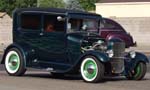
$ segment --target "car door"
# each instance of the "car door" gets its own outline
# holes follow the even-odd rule
[[[41,23],[42,17],[41,19],[41,14],[37,13],[24,12],[26,13],[21,13],[20,16],[21,17],[17,19],[20,19],[18,20],[19,22],[18,21],[19,26],[18,24],[17,30],[14,31],[14,33],[16,33],[14,37],[14,41],[19,44],[23,47],[25,47],[36,52],[40,50],[37,49],[42,46],[40,46],[40,41],[39,37],[40,39],[41,27]],[[35,61],[33,60],[38,58],[37,53],[35,54],[37,55],[31,56],[35,59],[30,59],[29,61],[30,65],[31,63]]]
[[[38,49],[40,49],[39,52],[39,58],[42,65],[47,65],[47,64],[56,66],[56,64],[59,65],[65,63],[63,64],[68,64],[67,52],[66,41],[65,26],[65,24],[66,26],[65,21],[58,21],[57,18],[58,15],[43,15],[43,32],[42,32],[40,37],[41,41],[40,42],[42,45],[43,46]]]

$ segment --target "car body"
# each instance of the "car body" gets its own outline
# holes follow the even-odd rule
[[[101,27],[99,28],[101,28],[99,33],[101,37],[106,38],[106,40],[109,40],[107,41],[114,39],[115,39],[125,42],[126,46],[126,48],[127,48],[131,47],[136,46],[136,42],[134,41],[132,36],[130,35],[131,34],[126,32],[126,31],[120,24],[113,20],[108,18],[103,18],[102,22],[101,23]]]
[[[116,41],[112,42],[106,42],[104,38],[103,38],[98,35],[100,22],[102,19],[101,15],[96,14],[79,11],[61,9],[51,8],[24,8],[22,9],[18,9],[14,12],[13,17],[13,43],[6,48],[3,55],[3,60],[2,58],[1,63],[5,65],[6,70],[9,75],[18,76],[23,75],[28,67],[33,68],[42,69],[46,70],[50,72],[54,75],[71,74],[81,73],[84,80],[88,82],[97,82],[102,80],[104,75],[123,75],[128,77],[133,78],[134,74],[138,74],[135,79],[139,80],[143,78],[146,72],[146,64],[148,61],[147,57],[144,54],[132,51],[134,52],[125,53],[125,46],[124,42],[120,42]],[[140,72],[136,70],[137,66],[140,68]]]

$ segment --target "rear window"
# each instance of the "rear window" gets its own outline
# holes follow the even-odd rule
[[[38,15],[32,14],[22,14],[21,17],[21,27],[22,29],[35,30],[40,29],[41,17],[41,16],[37,14]]]
[[[101,28],[114,29],[116,29],[123,30],[123,29],[119,24],[112,20],[107,19],[103,19],[103,22],[101,22]]]

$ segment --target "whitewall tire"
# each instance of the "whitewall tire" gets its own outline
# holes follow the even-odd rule
[[[6,55],[5,60],[5,68],[8,74],[11,75],[15,76],[19,76],[24,74],[26,70],[25,68],[25,64],[23,63],[25,63],[23,59],[23,57],[21,53],[18,49],[14,48],[13,48],[9,50]]]
[[[93,56],[86,56],[83,60],[81,64],[81,67],[80,68],[81,74],[83,78],[86,82],[91,82],[95,83],[101,81],[102,81],[104,74],[104,66],[98,59]]]

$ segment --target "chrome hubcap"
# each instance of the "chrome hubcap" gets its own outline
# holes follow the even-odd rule
[[[9,73],[13,73],[12,74],[17,72],[19,70],[20,64],[20,58],[17,52],[15,51],[9,51],[6,56],[5,61],[5,65],[6,69]]]
[[[97,65],[93,58],[87,58],[83,61],[82,65],[82,69],[81,67],[82,74],[84,77],[85,78],[88,80],[90,80],[94,79],[97,75]]]
[[[13,54],[12,54],[9,59],[9,60],[8,64],[10,69],[12,70],[16,70],[19,66],[19,59],[17,55]]]
[[[90,74],[94,73],[95,68],[94,65],[90,64],[87,68],[87,72]]]

